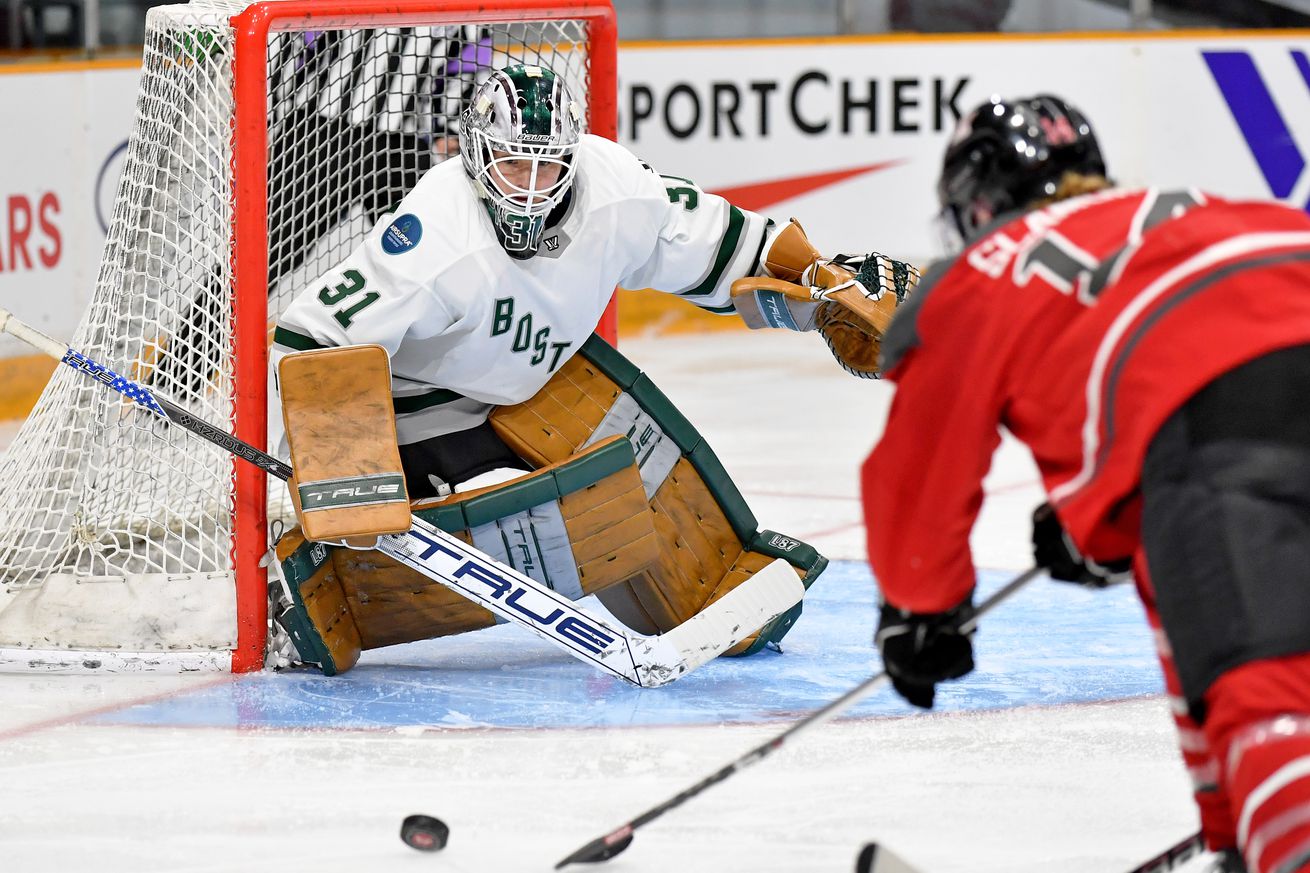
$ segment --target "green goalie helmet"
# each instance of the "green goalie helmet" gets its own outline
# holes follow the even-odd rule
[[[565,199],[574,178],[574,156],[582,134],[581,108],[571,97],[563,81],[545,66],[514,65],[495,72],[481,85],[461,117],[460,146],[464,167],[478,197],[483,201],[502,247],[513,257],[525,259],[536,255],[549,213]]]

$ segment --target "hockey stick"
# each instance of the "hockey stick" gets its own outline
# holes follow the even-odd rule
[[[869,843],[864,846],[857,857],[855,868],[855,873],[921,873],[918,869],[910,865],[886,847],[876,843]]]
[[[596,863],[608,860],[625,850],[633,840],[636,829],[654,820],[739,771],[757,763],[784,745],[789,739],[807,729],[827,722],[889,680],[886,672],[882,671],[865,680],[838,698],[795,723],[771,739],[742,755],[732,762],[662,803],[650,809],[611,832],[588,843],[555,865],[557,870],[574,863]],[[960,627],[971,634],[984,614],[1013,594],[1041,572],[1041,568],[1033,567],[1016,577],[980,604],[972,617]]]
[[[1186,838],[1155,857],[1132,869],[1129,873],[1165,873],[1176,869],[1205,851],[1203,835],[1199,832]],[[880,844],[870,843],[864,846],[858,856],[855,869],[856,873],[919,873],[918,869],[912,866]]]
[[[1146,862],[1132,869],[1129,873],[1164,873],[1178,868],[1186,861],[1190,860],[1206,851],[1204,839],[1201,832],[1197,832],[1172,846],[1164,852],[1152,858]]]
[[[596,618],[567,599],[511,567],[497,561],[416,516],[409,532],[380,538],[378,551],[476,602],[509,621],[520,624],[574,656],[640,687],[655,687],[671,682],[720,654],[798,602],[804,594],[804,586],[791,566],[779,558],[709,607],[662,635],[644,636]],[[168,421],[287,482],[293,470],[280,460],[188,413],[184,409],[20,321],[8,311],[0,307],[0,333],[7,332],[117,392]]]

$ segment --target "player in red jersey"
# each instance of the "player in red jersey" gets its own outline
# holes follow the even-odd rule
[[[1083,115],[1055,97],[986,103],[963,119],[947,151],[939,192],[945,215],[966,246],[957,258],[933,267],[896,315],[882,348],[882,371],[898,385],[884,435],[861,470],[869,553],[884,598],[876,640],[897,690],[912,703],[930,708],[935,684],[972,670],[972,643],[959,627],[970,615],[975,576],[967,541],[984,494],[981,485],[1003,425],[1032,449],[1050,500],[1034,514],[1036,560],[1055,577],[1099,586],[1131,568],[1155,635],[1208,843],[1224,854],[1221,869],[1281,873],[1310,870],[1310,215],[1277,204],[1227,201],[1195,191],[1131,190],[1111,186],[1092,130]]]

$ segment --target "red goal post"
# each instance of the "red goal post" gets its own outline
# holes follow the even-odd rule
[[[617,137],[617,26],[611,0],[578,0],[569,4],[546,0],[275,0],[254,4],[232,19],[235,35],[234,72],[234,214],[233,255],[237,316],[234,344],[236,367],[235,436],[266,449],[267,419],[267,292],[268,283],[267,168],[268,37],[273,32],[349,29],[359,27],[396,27],[573,19],[587,22],[589,36],[588,131],[613,140]],[[237,518],[233,535],[234,560],[237,567],[238,637],[232,663],[233,672],[257,670],[263,666],[267,609],[265,572],[258,565],[267,549],[266,474],[251,464],[234,464]],[[613,342],[617,331],[613,301],[599,330]]]

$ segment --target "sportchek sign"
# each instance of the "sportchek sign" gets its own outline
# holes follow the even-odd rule
[[[1114,177],[1127,184],[1198,187],[1234,197],[1276,197],[1305,208],[1310,201],[1310,32],[1235,34],[1106,35],[1088,38],[1008,37],[921,38],[909,37],[625,45],[619,51],[620,140],[662,172],[688,178],[781,221],[795,215],[824,250],[855,252],[876,249],[918,260],[934,254],[935,174],[955,117],[993,93],[1015,96],[1050,90],[1086,110],[1098,131]],[[0,304],[53,334],[69,337],[93,285],[132,113],[138,71],[116,64],[0,70],[0,104],[11,118],[0,174]],[[0,338],[0,358],[31,353],[16,343]]]
[[[1199,188],[1234,197],[1279,198],[1307,208],[1310,197],[1310,31],[1258,36],[1179,34],[1077,38],[888,38],[631,46],[620,50],[620,140],[663,173],[686,177],[778,220],[796,216],[823,250],[879,250],[919,259],[934,254],[935,175],[954,119],[994,93],[1011,96],[1056,92],[1087,112],[1099,134],[1113,176],[1124,183]]]

